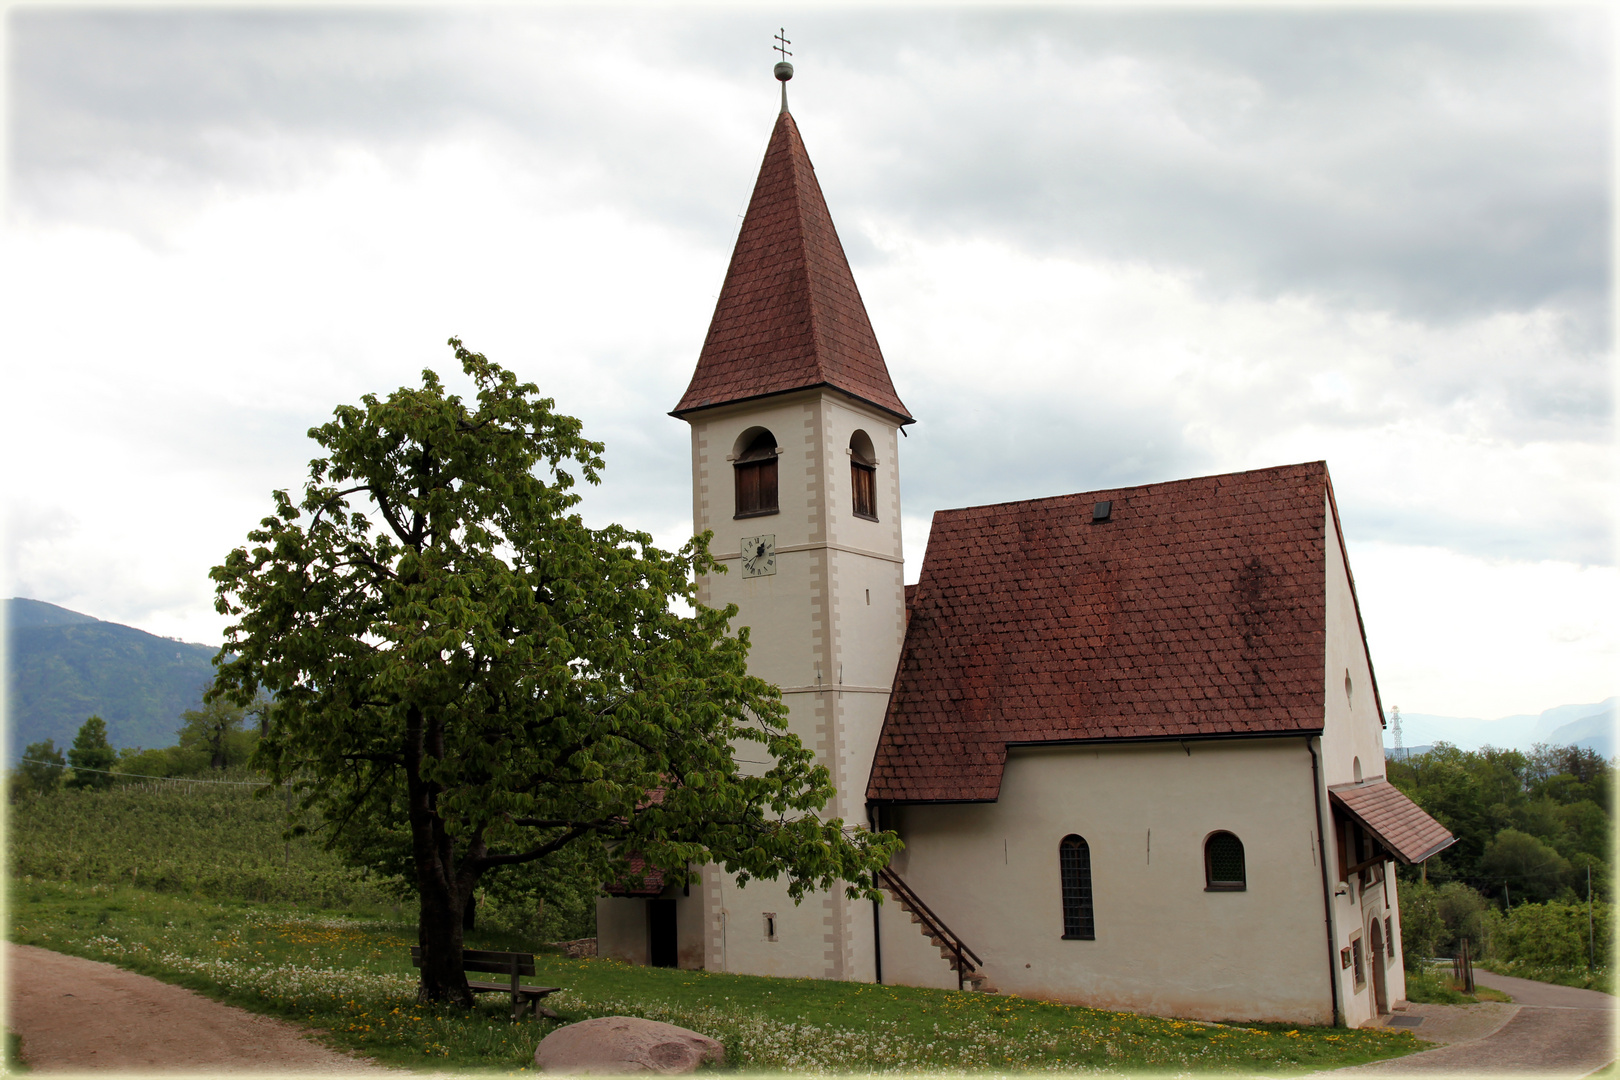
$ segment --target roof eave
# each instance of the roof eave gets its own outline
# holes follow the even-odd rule
[[[666,415],[684,420],[699,412],[758,401],[818,389],[829,389],[895,418],[899,421],[899,426],[903,427],[917,422],[912,416],[851,392],[829,381],[823,381],[802,386],[718,401],[671,411]]]
[[[1124,736],[1101,736],[1038,740],[1009,741],[1003,744],[1007,749],[1052,746],[1157,743],[1181,743],[1269,738],[1318,737],[1324,732],[1321,725],[1311,728],[1304,727],[1265,731],[1203,732],[1192,734]]]
[[[1111,736],[1041,740],[1007,741],[1002,744],[1006,750],[1045,747],[1080,746],[1110,744],[1177,743],[1319,737],[1324,729],[1318,727],[1259,732],[1202,733],[1191,735]],[[975,799],[966,798],[948,799],[927,798],[921,799],[887,796],[868,796],[869,803],[918,805],[929,804],[991,803],[999,801],[999,791],[996,797]]]

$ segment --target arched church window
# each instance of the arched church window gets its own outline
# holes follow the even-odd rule
[[[1079,835],[1068,835],[1060,843],[1060,873],[1064,927],[1063,939],[1095,940],[1095,935],[1089,845]]]
[[[1205,845],[1206,891],[1242,891],[1246,889],[1246,872],[1243,845],[1239,838],[1229,832],[1219,831],[1209,835]]]
[[[737,518],[778,513],[777,446],[773,433],[761,428],[754,428],[744,433],[738,441],[739,449],[734,461]]]
[[[853,500],[853,512],[854,516],[877,521],[875,485],[876,460],[871,440],[864,431],[857,430],[852,435],[849,446]]]

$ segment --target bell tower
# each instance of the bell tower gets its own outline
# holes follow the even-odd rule
[[[864,794],[902,643],[905,616],[898,461],[899,430],[913,421],[895,390],[786,97],[792,66],[784,61],[775,72],[784,85],[782,103],[691,383],[671,414],[690,423],[694,531],[713,531],[712,551],[728,572],[700,581],[700,600],[709,606],[738,605],[733,625],[751,628],[750,672],[781,687],[792,729],[829,769],[838,793],[823,813],[854,825],[865,823]],[[874,978],[871,906],[836,894],[813,894],[796,908],[775,882],[754,881],[743,890],[712,866],[692,893],[703,892],[704,966],[711,970],[870,981]]]

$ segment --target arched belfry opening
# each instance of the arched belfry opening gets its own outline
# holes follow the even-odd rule
[[[761,426],[747,429],[738,439],[734,453],[734,467],[736,502],[735,518],[741,518],[778,513],[778,446],[774,434]]]
[[[848,450],[850,458],[852,501],[852,513],[857,517],[876,521],[876,469],[877,461],[871,440],[865,431],[857,430],[851,436]]]

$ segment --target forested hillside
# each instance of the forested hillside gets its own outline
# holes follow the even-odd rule
[[[1427,862],[1426,875],[1431,884],[1460,880],[1489,897],[1516,902],[1584,898],[1589,869],[1595,895],[1605,899],[1609,894],[1613,799],[1613,766],[1588,748],[1540,745],[1529,754],[1508,750],[1463,751],[1443,743],[1422,755],[1387,762],[1388,778],[1457,837],[1457,844]],[[1417,876],[1424,871],[1412,867],[1404,876]]]
[[[1613,809],[1613,766],[1590,748],[1538,745],[1528,754],[1513,750],[1463,751],[1442,742],[1424,754],[1387,762],[1389,779],[1454,833],[1458,842],[1420,867],[1402,868],[1400,895],[1403,948],[1408,968],[1417,968],[1424,957],[1457,954],[1465,938],[1471,955],[1499,972],[1612,992],[1611,963],[1615,928],[1609,899],[1614,885],[1609,864]]]
[[[204,687],[212,681],[214,648],[167,639],[128,626],[102,621],[47,603],[19,598],[2,601],[9,629],[8,682],[10,728],[6,760],[14,763],[25,745],[50,739],[66,747],[89,715],[100,715],[107,723],[109,741],[115,747],[172,745],[181,713],[197,703]]]

